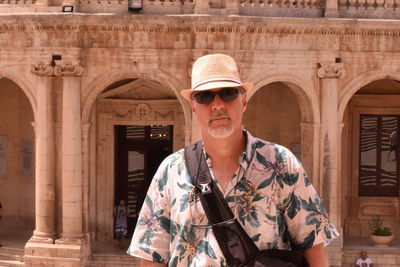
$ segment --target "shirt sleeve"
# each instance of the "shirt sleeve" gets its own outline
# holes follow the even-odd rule
[[[148,191],[138,218],[136,226],[132,239],[131,244],[127,252],[130,255],[154,262],[167,264],[170,257],[169,253],[170,231],[170,215],[169,194],[167,186],[169,164],[167,163],[168,157],[160,166],[153,179]]]
[[[300,247],[305,248],[309,248],[321,243],[328,244],[339,235],[336,229],[330,221],[324,206],[309,179],[304,169],[301,164],[293,154],[288,150],[286,150],[286,169],[282,176],[283,181],[286,186],[285,195],[283,202],[285,213],[284,212],[289,234],[293,242]]]

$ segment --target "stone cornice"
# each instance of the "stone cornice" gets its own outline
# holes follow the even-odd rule
[[[26,24],[0,24],[0,33],[5,32],[53,32],[57,31],[76,32],[142,32],[190,33],[237,33],[283,35],[323,35],[346,36],[387,36],[400,37],[400,28],[391,28],[366,28],[362,29],[358,28],[321,27],[317,26],[313,27],[304,27],[303,25],[283,26],[236,26],[191,25],[181,25],[143,24],[139,25],[113,24],[69,24],[43,23],[30,25]]]

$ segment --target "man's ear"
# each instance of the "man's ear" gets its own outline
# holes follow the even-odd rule
[[[247,105],[247,93],[244,93],[242,96],[243,111],[246,111]]]
[[[191,110],[194,114],[195,110],[194,104],[192,98],[190,101]]]

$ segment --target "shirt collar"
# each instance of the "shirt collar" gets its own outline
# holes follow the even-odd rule
[[[251,135],[248,131],[243,129],[243,133],[246,139],[246,144],[245,148],[243,152],[238,159],[240,164],[244,170],[246,170],[250,163],[253,157],[254,152],[255,154],[256,146],[254,145],[256,142],[256,138]],[[207,163],[210,168],[212,168],[212,162],[204,148],[204,142],[202,142],[203,150]]]

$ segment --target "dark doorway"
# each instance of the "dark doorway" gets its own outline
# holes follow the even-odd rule
[[[115,126],[116,139],[115,160],[115,205],[117,205],[121,199],[126,200],[130,216],[128,218],[128,231],[129,237],[132,235],[137,221],[137,217],[145,198],[149,186],[154,175],[163,159],[172,153],[172,140],[173,126],[169,125],[160,125],[142,126],[135,125],[131,126]]]

